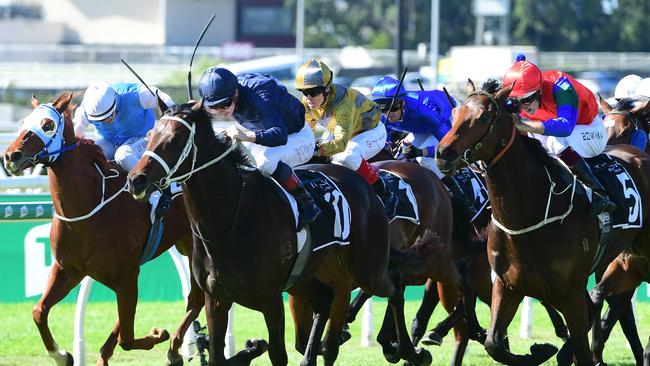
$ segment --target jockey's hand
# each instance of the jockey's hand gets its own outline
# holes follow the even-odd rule
[[[545,129],[542,122],[538,122],[523,120],[519,118],[514,118],[514,125],[517,130],[521,132],[528,133],[528,132],[538,134],[544,134]]]
[[[409,159],[413,159],[418,157],[423,156],[423,154],[422,149],[419,148],[409,144],[405,144],[402,149],[402,153],[405,158]]]
[[[232,125],[226,129],[226,135],[232,139],[235,139],[248,142],[255,142],[256,137],[255,132],[252,131],[240,126],[236,126]]]

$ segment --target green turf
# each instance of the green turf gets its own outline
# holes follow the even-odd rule
[[[51,365],[55,364],[46,354],[39,335],[31,317],[31,304],[0,304],[0,317],[3,325],[0,329],[0,366],[29,365]],[[86,333],[88,365],[95,365],[99,348],[109,333],[116,319],[116,306],[112,303],[90,303],[88,307]],[[136,336],[142,337],[155,325],[173,331],[183,312],[184,306],[182,302],[149,303],[139,304],[136,320]],[[561,341],[555,337],[548,318],[540,305],[534,304],[533,339],[519,339],[519,313],[510,327],[511,349],[517,353],[527,352],[529,346],[536,342],[551,342],[559,347]],[[342,347],[337,365],[372,365],[387,364],[381,354],[381,348],[377,345],[367,348],[359,347],[360,322],[360,318],[351,328],[354,338]],[[261,314],[236,306],[234,325],[238,350],[248,338],[268,338]],[[74,304],[63,304],[55,307],[50,314],[50,325],[55,339],[61,347],[71,352],[72,348]],[[125,352],[118,347],[112,359],[111,365],[140,366],[164,364],[168,341],[149,351],[135,351]],[[633,357],[617,325],[606,347],[605,359],[610,365],[634,365]],[[464,365],[496,365],[479,345],[471,344],[466,355]],[[453,349],[453,339],[449,336],[441,347],[429,347],[434,359],[433,365],[448,365]],[[642,342],[647,340],[650,321],[650,304],[640,303],[637,308],[638,323]],[[287,306],[286,319],[286,339],[290,365],[298,365],[302,356],[293,349],[293,326]],[[481,304],[478,309],[480,322],[487,328],[489,320],[488,308]],[[385,302],[375,302],[375,329],[378,329]],[[409,323],[419,304],[409,300],[406,304],[406,315]],[[254,361],[252,365],[270,365],[269,357],[265,354]],[[442,309],[437,309],[433,317],[436,321],[442,318]],[[188,365],[198,365],[198,359]],[[556,364],[554,359],[546,364]],[[204,325],[203,312],[200,319]]]

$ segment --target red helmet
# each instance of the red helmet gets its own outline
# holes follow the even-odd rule
[[[510,97],[521,98],[526,97],[541,89],[542,85],[542,72],[536,65],[526,60],[524,55],[518,55],[517,60],[506,73],[501,84],[505,87],[511,85],[514,81],[515,85],[510,93]]]

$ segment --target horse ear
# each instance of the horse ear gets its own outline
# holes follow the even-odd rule
[[[514,83],[508,86],[504,87],[503,87],[494,95],[494,99],[500,104],[504,104],[509,95],[513,88],[514,87]]]
[[[599,101],[599,103],[601,107],[605,113],[609,113],[612,109],[612,108],[608,102],[598,93],[597,93]]]
[[[160,97],[157,89],[156,91],[156,96],[158,104],[159,107],[162,114],[165,114],[169,109],[169,108],[166,104]]]
[[[68,91],[61,93],[53,103],[52,103],[55,108],[61,113],[63,113],[67,108],[73,97],[74,96],[72,92]]]
[[[40,101],[36,98],[34,94],[32,94],[31,97],[31,106],[34,108],[38,107],[40,105]]]
[[[472,93],[476,90],[475,85],[472,80],[468,78],[466,85],[466,88],[467,94],[471,94]]]
[[[195,112],[202,108],[202,106],[203,98],[202,98],[190,108]]]

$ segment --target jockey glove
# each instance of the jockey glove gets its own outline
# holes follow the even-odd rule
[[[413,159],[418,157],[423,156],[423,150],[419,148],[412,145],[405,145],[402,150],[403,156],[408,159]]]

